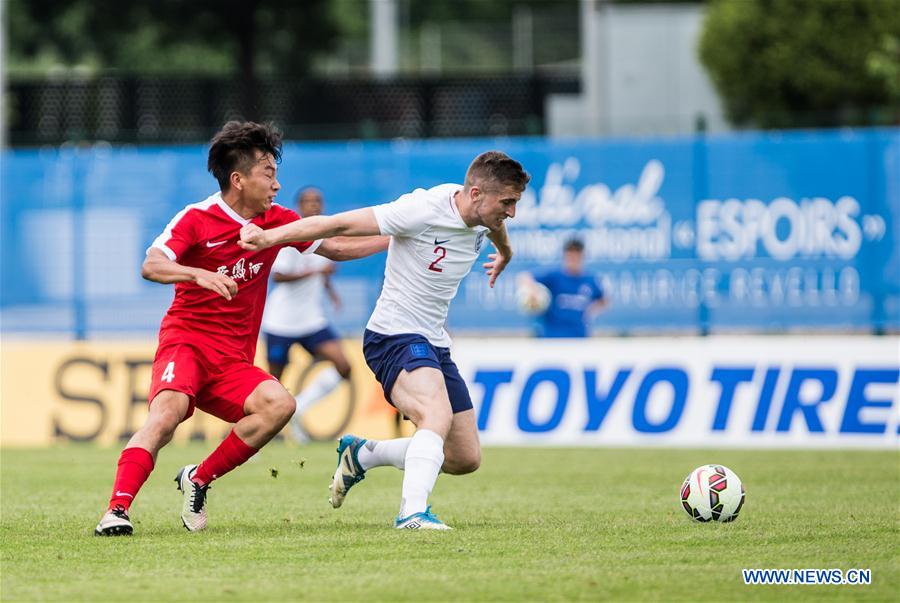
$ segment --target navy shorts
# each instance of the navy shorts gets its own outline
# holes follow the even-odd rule
[[[467,387],[450,355],[450,349],[433,346],[425,337],[416,334],[384,335],[368,330],[364,333],[363,349],[366,362],[382,386],[386,400],[393,405],[390,393],[398,376],[402,370],[411,371],[417,368],[428,366],[442,371],[449,397],[453,414],[474,408]]]
[[[322,343],[339,339],[339,337],[336,333],[329,325],[321,330],[305,336],[297,337],[287,337],[266,333],[267,358],[270,363],[283,364],[288,364],[288,354],[291,347],[295,343],[299,344],[311,355],[315,355],[315,351]]]

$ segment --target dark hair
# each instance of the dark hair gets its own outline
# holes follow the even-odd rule
[[[208,170],[217,180],[222,191],[230,189],[230,176],[235,170],[247,174],[257,159],[257,151],[272,155],[277,163],[281,161],[282,141],[281,133],[271,124],[261,124],[250,122],[228,121],[212,139],[208,157]]]
[[[576,238],[571,238],[564,243],[563,250],[566,252],[571,251],[584,252],[584,243],[580,239]]]
[[[521,164],[504,153],[497,151],[488,151],[477,156],[470,165],[467,171],[465,182],[467,188],[475,184],[487,181],[486,187],[490,188],[490,182],[498,183],[502,186],[512,186],[520,192],[524,190],[530,180],[530,176],[524,170]]]

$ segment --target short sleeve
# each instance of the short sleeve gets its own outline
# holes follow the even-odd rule
[[[298,271],[298,260],[302,260],[302,256],[298,253],[296,249],[289,247],[280,249],[272,268],[272,273],[289,274]]]
[[[304,255],[314,253],[318,249],[322,242],[320,238],[319,240],[298,242],[288,244],[287,246],[297,250],[299,252]]]
[[[599,300],[604,298],[604,292],[602,286],[598,277],[594,277],[591,281],[593,290],[594,290],[594,294],[593,299],[595,300]]]
[[[183,255],[185,251],[197,242],[195,217],[192,210],[182,210],[169,223],[164,230],[153,242],[147,252],[152,248],[161,249],[169,259],[174,261]]]
[[[417,189],[413,192],[406,194],[392,202],[372,207],[381,235],[398,236],[415,236],[427,230],[429,226],[428,222],[431,215],[428,193],[423,189]]]

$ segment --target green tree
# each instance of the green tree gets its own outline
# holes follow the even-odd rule
[[[900,87],[897,83],[900,39],[900,0],[716,0],[710,4],[703,27],[699,50],[700,56],[723,100],[727,113],[733,122],[768,127],[831,125],[838,123],[871,123],[879,111],[886,109],[896,120],[900,98]]]
[[[257,116],[256,83],[261,74],[294,77],[306,75],[314,56],[332,48],[339,33],[339,27],[330,2],[325,0],[96,0],[12,0],[7,7],[10,36],[11,73],[37,71],[56,65],[97,70],[113,69],[131,73],[184,74],[232,74],[239,80],[243,96],[243,113],[248,119]]]

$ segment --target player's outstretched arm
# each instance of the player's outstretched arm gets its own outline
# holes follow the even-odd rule
[[[372,208],[368,207],[328,216],[314,216],[297,220],[269,230],[264,230],[253,224],[248,224],[241,229],[241,237],[238,243],[244,249],[254,251],[281,244],[293,242],[312,241],[337,236],[365,236],[380,235],[380,230]]]
[[[391,238],[387,236],[373,236],[359,237],[341,236],[323,240],[314,253],[335,261],[345,261],[369,256],[387,249]]]
[[[237,283],[226,275],[180,264],[168,258],[162,250],[152,247],[148,252],[142,266],[141,274],[144,279],[158,283],[167,284],[191,281],[201,287],[215,292],[230,301],[238,290]]]
[[[489,285],[492,289],[494,284],[499,276],[512,259],[513,252],[505,225],[501,225],[500,229],[489,232],[488,237],[493,243],[497,253],[488,255],[489,261],[483,264],[483,266],[489,278]]]

